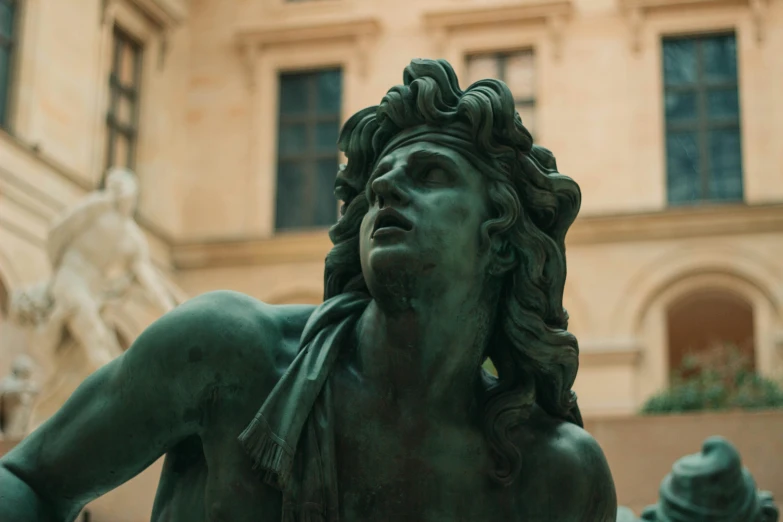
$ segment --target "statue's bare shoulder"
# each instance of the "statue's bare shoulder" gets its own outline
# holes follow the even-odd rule
[[[216,291],[204,294],[187,302],[171,313],[168,321],[160,327],[157,335],[182,339],[180,343],[172,342],[166,344],[175,348],[170,356],[176,359],[178,364],[197,365],[204,380],[201,384],[206,387],[213,385],[227,387],[240,385],[249,382],[261,382],[272,387],[294,358],[298,349],[298,341],[305,324],[316,307],[305,305],[270,305],[244,294],[231,291]]]
[[[579,522],[614,522],[616,514],[616,496],[615,487],[607,461],[599,444],[588,432],[576,425],[550,417],[538,408],[531,418],[530,430],[527,435],[529,442],[524,447],[529,448],[522,470],[542,470],[534,473],[532,479],[522,481],[524,488],[536,490],[537,494],[529,498],[552,499],[553,492],[557,492],[557,502],[547,502],[546,510],[553,510],[557,520]]]

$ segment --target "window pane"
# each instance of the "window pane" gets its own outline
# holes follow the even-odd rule
[[[278,146],[280,154],[305,154],[307,149],[307,128],[305,124],[282,124],[280,128],[279,137],[279,142]]]
[[[670,203],[676,203],[687,202],[701,199],[702,193],[699,156],[697,141],[697,134],[693,132],[668,132],[666,140],[667,152],[667,183],[668,199]]]
[[[341,71],[337,70],[333,71],[326,71],[318,74],[318,109],[319,113],[339,114],[341,109],[342,83],[342,78]]]
[[[115,165],[114,154],[114,147],[116,131],[115,132],[111,126],[106,129],[107,134],[106,151],[106,169]]]
[[[681,122],[695,119],[697,116],[697,97],[696,92],[670,92],[665,93],[665,111],[667,122]]]
[[[707,92],[707,113],[711,119],[739,118],[739,109],[738,92],[734,87],[730,89],[712,90]]]
[[[709,149],[711,169],[708,188],[710,199],[729,200],[742,200],[743,194],[740,136],[739,129],[734,129],[722,129],[710,131],[709,135]]]
[[[299,114],[304,113],[309,109],[308,80],[311,75],[299,74],[281,75],[280,88],[280,110],[281,114]]]
[[[118,132],[115,134],[114,155],[114,166],[130,167],[128,159],[130,148],[130,143],[126,136]]]
[[[521,104],[516,107],[517,111],[520,115],[523,124],[534,137],[535,135],[535,106],[530,104]]]
[[[339,121],[342,91],[342,74],[340,70],[325,70],[301,74],[281,75],[279,145],[281,162],[278,169],[277,229],[307,228],[328,226],[336,222],[338,209],[333,193],[334,182],[337,170],[337,152],[336,148],[340,128]],[[317,156],[329,158],[318,161]]]
[[[118,98],[116,118],[118,123],[122,125],[129,126],[133,125],[133,116],[134,105],[132,101],[126,96],[119,94]]]
[[[128,42],[123,42],[120,52],[120,60],[118,66],[118,77],[120,84],[126,87],[135,87],[135,54],[132,48]]]
[[[706,38],[702,40],[705,72],[705,75],[708,82],[723,81],[736,81],[737,75],[736,52],[736,40],[733,34],[732,35],[721,36]]]
[[[486,54],[484,55],[476,55],[468,57],[467,64],[467,83],[465,87],[479,80],[490,78],[498,78],[499,73],[498,66],[498,60],[495,54]]]
[[[336,222],[338,214],[338,204],[334,194],[334,184],[338,167],[338,162],[336,158],[329,160],[319,160],[317,167],[317,174],[316,193],[314,198],[315,212],[313,225],[318,226],[331,226]]]
[[[305,192],[305,185],[306,179],[303,172],[302,164],[286,162],[279,165],[278,169],[276,203],[276,228],[283,229],[300,227],[306,224],[309,212],[307,208],[309,202],[305,201],[302,196]]]
[[[504,80],[507,85],[516,99],[527,99],[535,97],[535,80],[534,57],[533,52],[521,52],[508,55],[506,59],[505,72],[505,76]]]
[[[690,39],[678,39],[676,40],[664,40],[663,47],[664,81],[666,85],[686,84],[695,82],[697,77],[696,52],[695,42]]]
[[[5,48],[0,48],[0,125],[5,125],[7,121],[8,98],[10,83],[10,50]]]
[[[317,124],[316,129],[316,144],[319,151],[328,151],[332,152],[337,150],[337,142],[339,135],[339,124],[336,122],[322,122]]]

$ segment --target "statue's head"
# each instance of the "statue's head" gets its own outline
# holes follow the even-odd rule
[[[721,437],[711,437],[704,442],[700,453],[685,456],[674,463],[671,474],[665,477],[660,486],[658,503],[645,509],[640,520],[659,522],[679,521],[686,522],[778,522],[778,510],[769,492],[758,491],[751,475],[742,465],[739,453],[733,445]]]
[[[379,105],[359,111],[346,122],[338,143],[348,160],[338,173],[335,193],[343,203],[340,220],[329,232],[335,246],[326,258],[325,299],[347,291],[365,291],[375,296],[397,292],[403,297],[413,283],[474,285],[477,294],[494,287],[495,327],[483,357],[490,357],[498,371],[497,379],[478,369],[484,382],[484,428],[499,463],[494,478],[506,484],[517,475],[521,465],[520,450],[507,440],[510,428],[523,422],[535,401],[551,415],[581,423],[571,387],[578,368],[577,340],[567,331],[568,316],[562,305],[566,271],[564,238],[580,207],[580,190],[573,180],[557,172],[555,158],[548,150],[536,145],[515,109],[513,97],[505,83],[487,78],[461,90],[452,67],[443,60],[415,60],[404,70],[403,85],[392,87]]]
[[[138,200],[138,184],[136,176],[131,170],[121,167],[113,167],[108,171],[106,179],[106,190],[112,197],[119,211],[124,214],[130,216],[135,212]]]

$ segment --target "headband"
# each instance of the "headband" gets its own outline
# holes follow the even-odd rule
[[[446,126],[436,126],[425,124],[402,130],[390,139],[378,155],[373,165],[373,170],[382,159],[395,150],[413,143],[422,142],[428,142],[452,148],[465,157],[472,165],[483,173],[501,168],[494,161],[485,154],[481,153],[475,142],[473,134],[465,124],[454,124]]]

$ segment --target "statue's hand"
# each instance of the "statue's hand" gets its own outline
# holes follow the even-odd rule
[[[43,284],[39,284],[31,287],[22,289],[14,293],[11,297],[9,309],[9,317],[12,321],[24,326],[32,326],[40,324],[46,321],[53,307],[53,302],[51,296],[48,291],[48,286]]]
[[[132,274],[127,274],[110,280],[105,284],[104,295],[107,299],[121,299],[127,294],[133,284],[134,278]]]

